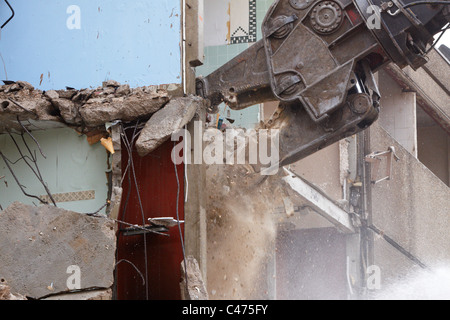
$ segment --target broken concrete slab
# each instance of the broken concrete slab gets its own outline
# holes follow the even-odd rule
[[[26,82],[22,81],[0,86],[0,132],[13,131],[23,131],[17,120],[18,117],[30,131],[46,128],[46,122],[57,122],[72,127],[81,133],[85,133],[103,127],[108,122],[119,120],[130,122],[139,119],[147,120],[150,116],[161,108],[173,97],[182,95],[182,87],[178,85],[166,85],[132,88],[127,84],[122,85],[116,81],[110,80],[103,83],[102,87],[77,90],[70,88],[66,90],[51,90],[44,92],[34,88]],[[28,120],[43,122],[40,126],[29,125]]]
[[[128,98],[121,97],[109,99],[100,99],[90,100],[79,109],[81,117],[87,126],[92,127],[103,125],[104,123],[119,119],[125,122],[147,117],[154,113],[164,106],[169,100],[169,96],[165,93],[137,93],[137,94],[126,97]]]
[[[60,114],[64,121],[68,124],[74,125],[78,125],[82,124],[82,120],[78,113],[78,109],[76,105],[73,101],[66,99],[62,99],[58,98],[56,99],[52,99],[51,101],[54,106],[58,109]]]
[[[208,300],[209,298],[208,294],[197,260],[192,256],[186,256],[186,273],[185,268],[184,260],[181,264],[181,280],[180,285],[182,300]],[[186,284],[186,274],[187,276],[187,287]]]
[[[128,84],[124,84],[126,85],[121,85],[116,89],[115,93],[116,95],[121,96],[127,95],[131,92],[130,87]]]
[[[55,90],[48,90],[50,91],[46,91],[44,94],[47,98],[52,99],[58,99],[60,98],[58,92]]]
[[[174,98],[163,108],[154,114],[146,124],[141,133],[136,143],[136,150],[140,156],[144,156],[150,153],[166,141],[168,140],[171,134],[183,128],[194,116],[198,108],[201,108],[205,106],[205,99],[191,95],[187,97]]]
[[[114,278],[116,238],[115,224],[107,219],[91,217],[86,215],[50,206],[33,207],[16,202],[0,213],[0,279],[4,279],[10,286],[12,292],[19,292],[28,297],[39,298],[60,293],[67,293],[72,287],[71,277],[79,277],[80,289],[95,288],[105,289],[113,286]],[[79,270],[78,276],[74,270]]]
[[[18,81],[16,82],[21,88],[29,90],[34,90],[34,87],[29,83],[25,81]]]

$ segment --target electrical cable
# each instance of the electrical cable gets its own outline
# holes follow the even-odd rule
[[[448,1],[418,1],[410,3],[406,4],[399,4],[395,3],[398,8],[395,12],[391,12],[390,10],[387,11],[389,15],[394,16],[396,16],[405,9],[409,8],[413,6],[422,5],[450,5],[450,2]],[[392,4],[392,1],[389,3]],[[401,5],[401,9],[400,7],[399,5]]]
[[[12,7],[7,0],[4,0],[6,4],[7,4],[10,9],[12,13],[12,14],[8,20],[0,27],[0,29],[2,29],[12,20],[15,15],[15,13]]]
[[[132,158],[131,160],[131,167],[133,175],[133,178],[139,203],[143,225],[147,224],[146,223],[145,219],[145,215],[141,199],[135,171],[134,162]],[[146,289],[146,300],[149,300],[148,287],[148,265],[147,248],[147,244],[146,235],[144,232],[143,236],[144,240],[144,251],[145,267]],[[137,137],[136,132],[139,122],[139,120],[138,120],[134,129],[130,148],[134,145],[134,141],[136,137]]]
[[[183,258],[184,269],[185,277],[186,292],[188,293],[188,287],[187,266],[185,250],[185,247],[183,239],[183,237],[179,215],[179,205],[180,185],[176,162],[173,161],[174,165],[175,174],[177,183],[177,188],[176,209],[176,215],[179,233],[181,245],[182,246]],[[176,146],[176,142],[174,140],[174,147]]]
[[[428,5],[426,4],[435,5],[450,5],[450,2],[448,1],[417,1],[415,2],[414,2],[406,4],[403,6],[405,9],[413,6],[422,5]]]
[[[427,55],[436,45],[440,40],[445,33],[446,31],[450,29],[450,24],[448,24],[445,28],[441,30],[441,33],[437,40],[435,40],[433,44],[431,46],[426,52]]]
[[[131,143],[127,138],[126,133],[122,124],[122,134],[121,132],[122,139],[127,150],[129,162],[129,166],[127,169],[132,168],[128,174],[129,178],[129,191],[126,202],[129,202],[127,201],[130,194],[131,186],[131,179],[130,174],[132,174],[135,187],[138,199],[141,215],[143,221],[143,225],[146,224],[144,212],[139,189],[136,176],[133,157],[132,152],[132,147],[138,135],[137,130],[139,126],[139,121],[137,121],[136,125],[135,125],[131,139]],[[146,233],[143,234],[144,240],[144,252],[145,278],[145,282],[146,300],[149,300],[148,285],[148,265],[147,248]],[[124,208],[126,208],[127,203],[126,203]]]

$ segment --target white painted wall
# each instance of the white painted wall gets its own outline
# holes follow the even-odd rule
[[[228,29],[228,25],[230,18],[228,13],[230,2],[230,0],[206,0],[204,3],[204,10],[205,14],[204,21],[204,43],[205,47],[212,46],[224,45],[228,43],[227,37],[229,28]]]

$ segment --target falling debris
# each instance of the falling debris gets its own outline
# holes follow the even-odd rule
[[[183,128],[194,116],[198,108],[205,107],[205,99],[193,96],[188,97],[176,98],[171,100],[166,106],[154,114],[147,123],[142,131],[140,136],[136,143],[136,148],[140,156],[145,156],[154,150],[166,141],[168,140],[171,134]]]
[[[112,138],[110,137],[108,138],[102,138],[100,139],[101,143],[109,153],[114,154],[115,152],[113,145]]]
[[[283,199],[285,210],[287,216],[290,217],[294,215],[294,206],[290,198],[288,197],[284,197]]]
[[[207,219],[208,291],[212,299],[245,299],[266,299],[270,298],[267,293],[267,281],[265,269],[268,261],[273,250],[276,237],[277,223],[273,214],[275,208],[283,205],[282,197],[284,193],[276,179],[269,178],[264,182],[260,182],[261,175],[255,175],[250,166],[244,165],[223,166],[219,165],[212,165],[207,168],[207,183],[206,188],[209,192],[207,207]],[[228,186],[225,188],[217,188],[218,185]]]

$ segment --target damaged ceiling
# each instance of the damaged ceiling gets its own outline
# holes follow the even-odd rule
[[[13,82],[0,86],[0,132],[15,131],[23,131],[22,124],[30,131],[35,130],[66,126],[74,127],[80,134],[94,131],[108,122],[119,120],[126,122],[142,118],[147,119],[154,113],[163,107],[172,97],[182,95],[178,85],[152,86],[132,88],[127,84],[121,84],[112,80],[104,82],[102,86],[95,89],[87,89],[77,90],[70,88],[66,90],[55,90],[43,91],[35,89],[31,84],[23,81]]]
[[[199,108],[206,108],[206,101],[201,98],[193,96],[183,97],[182,88],[175,84],[132,88],[127,84],[121,84],[113,80],[104,81],[102,86],[95,89],[75,89],[40,91],[26,81],[7,82],[0,87],[0,133],[21,132],[70,127],[74,129],[80,134],[85,134],[90,144],[98,142],[109,135],[105,125],[115,121],[120,121],[125,123],[137,121],[148,122],[145,126],[137,143],[140,155],[144,156],[166,141],[170,135],[183,127],[194,117]],[[105,146],[109,152],[114,153],[112,149]]]

